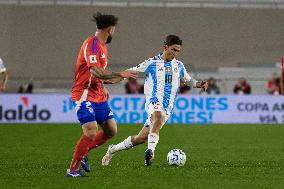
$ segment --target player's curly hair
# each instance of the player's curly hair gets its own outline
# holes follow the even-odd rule
[[[165,40],[164,43],[164,45],[170,46],[173,45],[182,45],[182,41],[178,36],[174,35],[168,35]]]
[[[100,29],[104,29],[110,26],[116,26],[118,21],[118,18],[113,15],[101,14],[103,13],[98,12],[94,14],[93,13],[92,20],[92,21],[96,22],[97,28]]]

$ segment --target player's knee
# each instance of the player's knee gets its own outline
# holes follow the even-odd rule
[[[154,119],[153,124],[154,127],[161,127],[161,126],[163,123],[163,118],[161,117],[156,117],[158,118]]]
[[[155,127],[160,126],[163,124],[163,117],[162,113],[158,112],[158,114],[157,112],[153,118],[152,122]]]
[[[95,140],[96,132],[86,132],[85,135],[92,140]]]
[[[87,123],[82,126],[82,127],[84,135],[91,139],[92,140],[94,140],[97,132],[97,125],[93,123]]]
[[[117,134],[117,130],[114,130],[110,132],[109,131],[108,138],[112,138],[113,137]]]
[[[105,134],[108,139],[112,138],[113,137],[117,134],[117,130],[118,129],[114,128],[110,130],[106,133]]]

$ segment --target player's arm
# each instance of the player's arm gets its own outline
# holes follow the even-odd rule
[[[136,79],[137,77],[137,72],[129,70],[127,70],[120,72],[112,72],[105,70],[101,67],[97,66],[92,66],[90,69],[90,70],[92,77],[100,78],[101,79],[105,80],[116,79],[118,80],[122,78],[132,78]]]
[[[123,80],[125,79],[122,77],[116,77],[118,78],[108,79],[103,81],[104,84],[113,84],[118,83]]]
[[[185,68],[183,64],[181,62],[180,66],[181,64],[181,80],[186,84],[184,85],[192,86],[196,88],[201,88],[205,91],[207,90],[208,86],[208,82],[201,80],[196,80],[189,75]]]
[[[186,79],[185,77],[182,77],[180,78],[183,83],[188,86],[192,86],[192,87],[196,88],[197,83],[198,81],[192,78],[188,79],[190,78]]]
[[[151,63],[152,63],[151,59],[147,59],[149,60],[146,60],[138,65],[134,67],[127,69],[128,70],[134,71],[137,72],[149,72],[149,71],[151,67]]]
[[[201,88],[205,91],[207,90],[208,86],[208,82],[201,80],[198,81],[192,78],[190,79],[181,78],[181,79],[185,84],[185,85],[189,86],[193,86],[195,88]]]
[[[147,72],[147,70],[149,66],[152,63],[148,60],[145,60],[145,61],[134,67],[128,69],[125,71],[132,71],[136,73],[139,72]],[[119,82],[125,79],[122,77],[118,77],[116,78],[104,80],[104,84],[114,84]]]
[[[86,61],[92,77],[101,78],[99,79],[105,80],[119,78],[137,78],[137,73],[133,71],[132,71],[113,72],[105,70],[103,65],[102,64],[100,57],[102,57],[103,53],[101,49],[99,47],[95,48],[97,44],[90,38],[85,44],[84,42],[84,50],[83,52],[85,61]]]

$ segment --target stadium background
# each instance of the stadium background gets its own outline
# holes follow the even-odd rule
[[[217,4],[217,8],[206,7],[206,3],[191,5],[196,7],[184,7],[188,4],[179,3],[179,7],[162,7],[168,4],[148,4],[138,4],[141,1],[130,1],[125,6],[108,3],[104,3],[111,6],[97,6],[96,1],[50,1],[14,1],[21,6],[2,4],[0,8],[1,34],[0,39],[1,43],[0,47],[1,57],[9,71],[10,78],[8,92],[16,92],[20,83],[25,83],[32,79],[38,92],[62,91],[67,93],[72,83],[75,62],[78,51],[84,39],[94,33],[95,29],[94,25],[89,19],[95,11],[108,12],[119,16],[119,22],[113,43],[109,47],[110,54],[109,69],[118,71],[136,65],[145,59],[155,55],[161,51],[162,43],[165,36],[172,33],[179,35],[184,42],[182,52],[179,57],[188,67],[193,76],[197,78],[208,78],[213,75],[218,81],[223,93],[230,94],[234,84],[239,77],[244,76],[253,85],[253,94],[266,94],[266,82],[274,71],[279,72],[275,65],[283,54],[284,27],[283,23],[284,13],[282,7],[284,1],[260,1],[261,3],[251,3],[259,1],[227,1],[223,4]],[[111,93],[124,93],[123,83],[110,87]],[[230,8],[237,5],[244,8]],[[77,5],[70,2],[83,2]],[[41,5],[50,2],[51,5]],[[88,2],[93,2],[94,5],[89,5]],[[137,4],[130,4],[130,2],[136,2]],[[213,3],[219,1],[207,1]],[[160,3],[164,1],[156,1]]]
[[[267,81],[273,72],[280,74],[280,59],[284,52],[284,0],[193,0],[154,0],[102,1],[90,0],[0,0],[0,55],[9,73],[7,91],[0,94],[0,172],[0,188],[88,188],[96,184],[103,188],[141,188],[141,180],[148,181],[143,188],[260,188],[283,188],[284,166],[283,134],[284,112],[284,100],[282,96],[267,96]],[[91,179],[80,181],[63,180],[62,178],[69,163],[72,150],[81,131],[76,121],[69,98],[69,91],[72,84],[76,57],[83,40],[95,32],[95,26],[90,20],[91,15],[98,11],[119,16],[119,21],[113,42],[109,46],[109,69],[117,71],[131,67],[160,52],[164,37],[169,34],[178,34],[183,41],[182,51],[178,58],[184,62],[191,75],[198,79],[216,78],[221,89],[222,95],[199,95],[199,90],[192,90],[190,96],[181,96],[179,112],[186,114],[188,118],[176,119],[179,124],[169,124],[163,131],[156,164],[150,171],[143,168],[141,156],[145,147],[140,147],[127,154],[119,156],[112,167],[104,168],[99,166],[100,157],[105,153],[106,144],[91,154],[95,172],[90,174]],[[144,97],[139,95],[124,95],[124,82],[116,85],[108,86],[113,99],[117,99],[112,106],[118,112],[139,112],[139,121],[135,117],[124,122],[120,117],[119,134],[111,142],[117,142],[139,130],[141,125],[132,122],[141,123],[143,119],[142,105],[135,109],[133,104],[127,107],[127,100],[139,99],[140,104]],[[166,166],[165,158],[168,151],[175,147],[183,149],[189,157],[186,166],[181,169],[173,169]],[[233,86],[239,77],[245,77],[252,86],[252,96],[242,96],[232,95]],[[19,85],[34,82],[34,94],[16,94]],[[215,121],[214,116],[220,109],[220,119],[228,121]],[[248,104],[241,113],[238,108],[240,103]],[[202,103],[192,107],[192,100],[197,101],[201,99]],[[229,125],[212,123],[234,123]],[[52,116],[56,117],[55,121],[50,120]],[[60,122],[72,122],[64,125]],[[224,103],[224,98],[231,103]],[[141,76],[139,83],[144,82]],[[258,123],[254,125],[244,123]],[[125,122],[132,124],[121,124]]]

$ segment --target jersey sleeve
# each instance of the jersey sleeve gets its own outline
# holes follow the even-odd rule
[[[147,72],[145,73],[149,72],[150,67],[151,63],[152,63],[150,59],[146,60],[138,65],[127,70],[130,70],[140,72]]]
[[[187,85],[191,85],[195,87],[196,87],[197,80],[196,80],[190,76],[185,67],[183,63],[181,62],[179,62],[180,73],[181,75],[182,80],[184,80],[184,81]]]
[[[93,67],[97,67],[95,66],[102,67],[100,60],[101,54],[101,50],[99,46],[97,41],[90,39],[88,39],[83,45],[84,54],[84,58],[87,63],[88,68]]]

